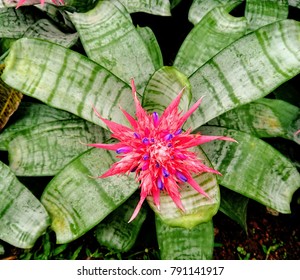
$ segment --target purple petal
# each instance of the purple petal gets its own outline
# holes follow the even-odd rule
[[[147,154],[146,154],[143,156],[143,160],[148,160],[150,156]]]
[[[168,176],[169,178],[170,173],[168,171],[168,169],[167,171],[164,167],[162,170],[163,176],[167,178]]]
[[[134,136],[136,139],[140,139],[141,137],[139,133],[135,132],[134,131]]]
[[[157,127],[159,123],[159,116],[157,112],[153,112],[153,114],[152,114],[154,126]]]
[[[182,129],[178,129],[174,134],[174,135],[178,135],[182,133]]]
[[[157,188],[158,186],[159,190],[163,190],[164,186],[164,184],[159,176],[157,179]]]
[[[176,177],[183,182],[187,182],[188,180],[188,179],[184,174],[179,171],[176,171]]]
[[[169,134],[171,133],[168,134],[163,138],[167,141],[169,141],[174,137],[173,134]]]
[[[117,154],[126,153],[130,152],[131,150],[132,152],[132,148],[130,147],[120,147],[122,148],[118,148],[116,151]]]
[[[145,144],[149,144],[149,140],[146,136],[145,138],[143,138],[142,142]]]

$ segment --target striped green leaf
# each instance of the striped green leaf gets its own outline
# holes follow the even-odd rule
[[[265,137],[281,137],[297,141],[293,132],[292,131],[296,132],[296,122],[298,121],[300,114],[299,108],[284,101],[272,99],[262,98],[250,103],[246,104],[235,109],[227,112],[207,123],[208,125],[212,125],[235,129],[245,132],[260,138]]]
[[[62,32],[57,26],[53,24],[53,21],[46,19],[46,15],[41,12],[37,9],[33,7],[23,7],[20,9],[10,8],[6,8],[0,9],[0,24],[1,28],[0,33],[0,38],[19,38],[23,37],[32,38],[42,38],[66,47],[71,47],[77,42],[78,38],[78,33],[71,33],[70,26],[65,18],[65,14],[58,12],[57,8],[51,5],[46,5],[45,11],[50,12],[54,9],[55,16],[49,13],[46,14],[53,20],[55,20],[58,26],[62,26],[69,32],[67,33]],[[57,14],[60,14],[59,20]],[[31,3],[26,2],[27,5]],[[62,18],[66,20],[64,22]],[[69,25],[67,29],[67,25]]]
[[[157,238],[160,251],[160,255],[161,259],[166,260],[208,260],[212,259],[214,242],[214,235],[213,224],[211,220],[206,223],[202,223],[192,229],[185,229],[177,227],[171,227],[162,222],[157,216],[156,218],[156,226]]]
[[[84,0],[86,1],[78,0],[65,0],[65,6],[70,8],[71,10],[75,10],[74,9],[78,12],[85,12],[90,10],[93,9],[99,0]]]
[[[39,237],[43,234],[50,223],[49,217],[45,209],[39,201],[24,185],[19,182],[11,170],[4,164],[0,161],[0,239],[14,246],[21,248],[31,248],[37,239]]]
[[[130,14],[124,5],[118,0],[110,0],[110,2],[114,4],[119,11],[128,19],[128,21],[132,22],[132,19]]]
[[[184,111],[187,111],[191,98],[190,84],[188,78],[174,67],[164,66],[155,72],[149,81],[143,95],[143,106],[146,110],[151,111],[155,111],[160,114],[165,110],[165,109],[171,102],[179,93],[185,87],[184,95],[182,96],[179,108]]]
[[[109,137],[108,133],[102,128],[96,125],[81,119],[76,120],[61,120],[38,125],[30,129],[24,130],[16,135],[8,144],[9,166],[17,176],[53,176],[72,160],[80,154],[90,148],[82,143],[92,143],[105,142]]]
[[[1,25],[0,34],[0,38],[19,38],[23,36],[27,29],[39,19],[42,17],[36,10],[35,14],[30,8],[17,9],[13,8],[2,8],[0,3],[0,27]]]
[[[77,158],[60,171],[47,186],[42,196],[41,200],[51,218],[52,222],[51,226],[55,233],[59,244],[71,242],[84,234],[99,223],[109,214],[119,206],[133,194],[137,190],[138,186],[133,177],[124,178],[115,176],[102,179],[95,177],[104,173],[116,159],[114,155],[108,151],[100,149],[90,149]]]
[[[20,103],[17,111],[15,112],[10,120],[10,122],[0,134],[0,150],[7,150],[9,142],[13,139],[15,135],[24,130],[32,128],[38,125],[56,121],[65,120],[78,120],[78,117],[65,111],[56,109],[46,105],[38,103],[24,102],[24,101]]]
[[[247,211],[249,199],[246,197],[223,187],[220,187],[221,193],[221,201],[219,210],[230,218],[235,221],[243,228],[246,233],[247,231]]]
[[[216,7],[204,16],[200,22],[195,26],[185,39],[178,52],[173,65],[188,76],[189,76],[221,50],[245,34],[247,29],[247,20],[243,17],[237,18],[229,15],[227,10],[223,7]]]
[[[187,122],[187,126],[196,128],[217,116],[240,105],[253,101],[266,95],[281,84],[298,74],[300,70],[300,23],[292,20],[285,20],[268,25],[236,41],[219,53],[193,74],[190,78],[194,100],[198,100],[201,96],[205,96],[200,107],[191,117]]]
[[[79,37],[80,36],[76,33],[67,33],[69,34],[64,33],[57,28],[50,20],[46,19],[41,19],[27,29],[23,36],[23,37],[30,38],[37,38],[44,39],[62,46],[68,48],[72,47],[77,41]]]
[[[218,177],[219,183],[224,186],[236,192],[253,199],[281,213],[291,213],[290,204],[293,194],[300,186],[300,176],[296,168],[285,157],[272,147],[261,140],[248,134],[238,131],[224,128],[203,126],[200,130],[201,133],[209,135],[225,135],[233,138],[237,140],[239,144],[222,141],[216,141],[202,145],[203,149],[211,161],[215,169],[219,170],[224,175]]]
[[[130,223],[128,222],[139,200],[139,197],[134,195],[114,211],[97,226],[95,230],[95,235],[98,242],[102,245],[114,251],[121,252],[126,252],[131,249],[134,245],[147,214],[146,208],[142,207],[137,217]]]
[[[25,94],[40,100],[55,108],[63,109],[101,126],[104,126],[103,122],[99,120],[92,108],[93,105],[104,118],[109,118],[118,123],[122,123],[126,124],[126,120],[117,105],[122,103],[122,108],[132,114],[134,113],[133,102],[131,96],[131,91],[130,86],[123,82],[113,75],[107,70],[83,56],[75,52],[52,43],[36,39],[27,39],[23,38],[15,42],[9,53],[8,57],[5,60],[5,68],[2,77],[3,81],[12,87],[17,89]]]
[[[182,184],[181,195],[181,200],[185,210],[184,212],[177,207],[168,194],[161,193],[160,200],[160,209],[158,210],[153,201],[152,197],[147,197],[147,200],[150,206],[165,224],[175,227],[180,227],[190,229],[197,226],[199,224],[210,221],[217,212],[220,204],[220,197],[219,184],[218,186],[216,175],[209,173],[203,173],[201,174],[197,174],[193,177],[202,189],[207,193],[210,198],[205,197],[187,184]],[[208,166],[211,165],[204,153],[198,148],[196,151],[199,158],[201,158],[202,162]]]
[[[270,0],[266,1],[256,0],[247,0],[246,2],[245,15],[246,19],[247,17],[248,23],[249,31],[255,30],[263,26],[274,22],[280,20],[287,19],[288,15],[288,0]]]
[[[135,79],[137,90],[142,92],[147,82],[155,69],[153,64],[152,59],[144,42],[131,21],[112,3],[106,0],[103,0],[98,2],[95,8],[86,13],[69,13],[70,17],[78,32],[86,53],[90,59],[103,66],[125,82],[129,82],[131,78]]]
[[[238,5],[244,1],[242,0],[194,0],[190,8],[188,16],[189,21],[195,25],[208,13],[212,10],[217,7],[221,7],[225,8],[227,12],[229,12]]]
[[[139,27],[138,25],[137,30],[138,32],[143,39],[143,40],[145,43],[152,58],[152,60],[155,70],[157,70],[162,67],[163,67],[163,59],[160,47],[155,36],[155,35],[151,29],[152,28],[146,27]]]
[[[300,8],[300,0],[288,0],[289,5],[299,8]]]
[[[254,30],[258,28],[271,23],[277,20],[286,19],[288,14],[288,5],[299,7],[299,1],[295,0],[270,0],[266,1],[256,0],[248,0],[244,2],[246,2],[245,15],[248,20],[250,29]],[[198,23],[208,12],[216,7],[224,7],[230,12],[234,8],[245,1],[243,0],[194,0],[191,6],[189,13],[189,19],[194,25]]]
[[[126,8],[129,13],[142,12],[156,15],[165,16],[169,16],[171,15],[170,10],[170,4],[169,0],[119,0]]]
[[[73,33],[75,32],[74,27],[67,13],[67,10],[77,10],[77,8],[73,6],[69,8],[63,8],[63,10],[60,6],[52,5],[37,5],[35,7],[43,12],[43,14],[46,14],[48,19],[52,19],[50,20],[58,27],[65,32],[69,33]],[[89,0],[85,1],[80,1],[82,5],[83,3],[84,5],[84,9],[89,6]],[[64,1],[66,5],[67,4],[71,1]],[[33,9],[33,7],[30,8]]]

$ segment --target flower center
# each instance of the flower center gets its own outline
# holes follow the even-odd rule
[[[162,164],[167,161],[171,159],[170,148],[168,145],[168,143],[162,142],[157,142],[159,143],[154,143],[149,147],[149,151],[150,157]]]

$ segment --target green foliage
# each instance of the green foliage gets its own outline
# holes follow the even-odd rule
[[[60,171],[47,186],[43,193],[41,200],[50,215],[52,222],[51,228],[55,231],[57,238],[57,243],[61,244],[72,241],[81,236],[101,221],[134,193],[137,188],[137,184],[132,176],[128,177],[126,181],[119,177],[111,177],[101,180],[94,177],[98,174],[103,174],[115,160],[115,156],[111,152],[93,148],[83,153]]]
[[[294,135],[300,127],[297,91],[289,81],[300,72],[300,22],[287,18],[289,5],[298,6],[292,1],[263,1],[247,0],[240,17],[232,16],[233,9],[241,9],[241,1],[194,0],[189,11],[189,19],[195,26],[182,42],[172,66],[164,66],[162,53],[154,32],[148,27],[137,27],[133,24],[130,13],[143,12],[170,17],[171,9],[184,1],[137,1],[113,0],[88,1],[68,0],[64,8],[46,4],[42,9],[33,6],[14,9],[15,3],[2,0],[0,6],[1,59],[4,69],[0,82],[31,98],[29,102],[22,102],[0,135],[0,150],[8,151],[9,167],[0,161],[0,239],[18,248],[27,248],[19,258],[24,259],[79,259],[83,254],[88,258],[111,259],[124,259],[123,251],[128,253],[125,258],[198,259],[212,259],[214,238],[212,217],[220,210],[237,222],[246,230],[247,205],[249,199],[253,199],[281,213],[290,213],[291,198],[300,185],[300,175],[294,164],[286,156],[265,142],[264,138],[282,137],[299,144],[300,134]],[[218,141],[205,144],[197,152],[204,162],[220,171],[223,175],[199,174],[194,177],[212,199],[207,199],[186,185],[182,189],[182,200],[187,212],[180,212],[169,197],[162,193],[160,211],[154,206],[152,196],[146,199],[155,213],[155,218],[143,209],[134,223],[126,224],[137,202],[133,195],[139,187],[133,176],[97,178],[117,160],[112,152],[89,148],[82,143],[110,142],[110,134],[103,123],[93,111],[93,105],[101,116],[121,124],[129,125],[118,105],[133,115],[134,109],[130,86],[130,78],[135,78],[139,99],[147,110],[161,113],[181,89],[185,88],[179,108],[184,112],[203,95],[203,102],[184,126],[207,135],[225,135],[235,138],[239,143]],[[29,176],[29,181],[36,176],[54,176],[44,190],[41,186],[42,197],[34,196],[15,176]],[[99,248],[93,250],[75,242],[93,230],[99,243],[109,248],[106,254]],[[145,246],[138,252],[133,253],[129,250],[155,233],[155,226],[159,252]],[[270,246],[262,245],[266,256],[283,244],[275,243]],[[250,254],[242,247],[237,247],[240,259],[250,259]],[[142,237],[138,235],[146,223],[152,229]],[[8,120],[0,116],[3,125]],[[39,1],[28,1],[29,6]],[[53,234],[59,245],[54,245]],[[49,225],[54,232],[47,231]]]
[[[95,231],[95,235],[97,240],[101,245],[105,246],[110,249],[117,252],[126,252],[132,248],[135,243],[141,228],[146,218],[147,214],[146,208],[142,208],[139,214],[136,219],[129,223],[128,222],[139,200],[138,196],[133,196],[124,203],[119,207],[102,222],[96,227]]]
[[[276,244],[276,240],[274,240],[273,243],[274,244],[268,247],[266,245],[262,244],[262,248],[264,252],[266,255],[266,260],[268,259],[271,252],[274,252],[279,248],[285,244],[283,242],[277,243]]]
[[[49,217],[44,207],[40,202],[23,184],[19,182],[12,171],[4,163],[0,162],[0,211],[1,215],[0,224],[0,239],[5,241],[17,247],[24,248],[28,248],[32,247],[39,236],[42,235],[50,223]]]
[[[199,224],[191,229],[183,229],[179,227],[171,227],[165,224],[157,217],[156,220],[156,227],[157,235],[161,258],[163,259],[170,260],[168,259],[177,260],[188,259],[193,260],[202,259],[204,260],[212,258],[213,248],[213,226],[212,221],[207,221],[209,222]]]
[[[299,188],[300,174],[290,161],[275,149],[263,141],[248,134],[238,131],[216,127],[211,127],[203,126],[200,130],[202,134],[225,135],[232,137],[238,141],[240,145],[235,145],[231,142],[219,141],[212,142],[202,145],[203,149],[210,159],[214,167],[224,175],[218,178],[220,184],[247,197],[251,198],[281,213],[290,213],[290,203],[294,192]]]

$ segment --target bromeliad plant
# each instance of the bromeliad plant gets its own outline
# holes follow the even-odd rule
[[[37,7],[7,7],[18,4],[3,0],[0,5],[1,13],[2,60],[4,69],[1,78],[6,87],[40,100],[46,104],[22,102],[13,117],[15,121],[6,127],[0,135],[0,148],[9,152],[9,166],[0,162],[0,239],[20,248],[30,248],[49,226],[56,232],[57,244],[69,243],[93,229],[99,243],[117,251],[128,251],[134,244],[144,220],[152,217],[143,203],[145,199],[155,213],[157,239],[161,259],[212,259],[214,235],[212,219],[219,209],[246,228],[246,207],[249,197],[281,213],[290,213],[290,204],[294,191],[300,187],[300,176],[294,163],[260,138],[283,137],[299,143],[299,108],[286,101],[264,97],[298,74],[300,67],[300,23],[287,18],[289,5],[288,1],[246,1],[245,16],[237,18],[228,13],[243,1],[193,1],[188,18],[195,25],[183,42],[172,66],[163,66],[163,59],[154,34],[149,27],[134,27],[129,13],[140,11],[170,17],[170,1],[140,1],[133,5],[127,1],[56,1],[63,5],[41,5]],[[15,177],[53,176],[39,200]],[[133,103],[130,82],[133,77],[135,81]],[[4,109],[11,99],[7,97],[3,102]],[[140,191],[140,201],[135,193]],[[120,141],[113,143],[111,137]]]
[[[178,111],[178,107],[183,90],[182,90],[163,113],[160,118],[156,111],[149,115],[143,109],[137,97],[134,81],[131,81],[135,104],[137,121],[125,111],[123,111],[124,115],[133,128],[129,128],[118,124],[103,118],[96,112],[99,117],[110,129],[113,132],[112,137],[121,141],[115,144],[89,144],[89,146],[115,151],[118,154],[124,154],[119,162],[114,163],[111,168],[99,177],[102,178],[119,174],[124,174],[132,172],[136,173],[137,180],[140,184],[141,191],[140,200],[129,222],[135,219],[145,199],[149,196],[153,198],[154,203],[159,211],[160,207],[160,193],[163,191],[170,196],[178,208],[184,211],[184,207],[181,202],[180,195],[180,183],[187,183],[192,186],[195,190],[209,199],[209,197],[193,178],[191,173],[197,174],[205,172],[209,172],[219,174],[217,171],[203,164],[197,157],[196,153],[189,151],[188,149],[211,141],[216,139],[234,141],[232,138],[217,136],[205,136],[198,134],[194,135],[190,133],[190,129],[184,132],[182,130],[182,126],[191,114],[197,109],[201,102],[201,98],[182,117]]]

